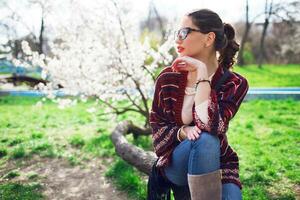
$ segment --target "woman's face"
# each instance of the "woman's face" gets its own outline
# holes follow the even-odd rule
[[[177,51],[180,56],[188,56],[196,58],[201,57],[201,56],[205,50],[206,46],[207,35],[200,32],[192,31],[191,31],[184,40],[180,39],[177,36],[176,41],[176,46]],[[199,30],[199,28],[193,24],[193,23],[190,17],[186,16],[184,16],[181,22],[180,27],[178,30],[184,28],[190,28],[194,29]]]

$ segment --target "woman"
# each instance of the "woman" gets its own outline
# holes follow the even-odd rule
[[[239,177],[239,165],[237,153],[228,145],[226,134],[229,122],[237,112],[248,90],[248,81],[240,75],[229,70],[234,63],[234,57],[239,49],[239,45],[235,41],[235,31],[231,25],[223,23],[217,13],[207,9],[201,9],[187,14],[183,17],[180,28],[176,35],[176,42],[179,55],[170,66],[162,70],[155,82],[155,89],[150,118],[150,124],[152,129],[154,150],[158,158],[155,166],[167,180],[179,187],[188,188],[192,200],[199,199],[210,200],[221,199],[228,199],[233,200],[242,199],[241,191],[242,187]],[[189,197],[179,197],[176,199],[184,199]],[[225,71],[228,77],[224,80]],[[222,78],[223,82],[219,83]]]

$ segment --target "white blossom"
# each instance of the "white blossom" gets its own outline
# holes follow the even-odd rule
[[[24,51],[28,57],[28,61],[33,65],[42,67],[42,78],[50,81],[48,85],[40,84],[35,88],[44,92],[48,98],[53,99],[62,108],[68,107],[73,101],[65,99],[58,100],[56,94],[59,86],[63,86],[63,93],[69,95],[80,95],[81,101],[86,101],[87,96],[95,96],[106,101],[110,99],[117,101],[127,99],[126,93],[128,93],[132,99],[141,100],[141,95],[137,89],[137,85],[146,98],[150,98],[149,91],[153,90],[154,84],[153,75],[159,64],[169,65],[174,57],[168,53],[174,45],[173,36],[168,37],[165,43],[159,46],[157,50],[153,49],[150,44],[149,37],[142,42],[140,41],[138,17],[131,9],[131,4],[127,1],[119,1],[116,3],[113,1],[103,0],[96,2],[94,7],[87,7],[85,1],[74,1],[70,6],[71,11],[69,17],[66,17],[67,21],[59,22],[60,23],[55,30],[55,40],[48,42],[52,53],[48,55],[39,54],[31,51],[27,42],[22,42],[22,46]],[[151,56],[154,60],[151,64],[145,65],[145,60]]]

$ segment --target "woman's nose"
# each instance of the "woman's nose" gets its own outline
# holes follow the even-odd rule
[[[184,41],[180,40],[177,36],[175,42],[177,44],[182,44],[182,42]]]

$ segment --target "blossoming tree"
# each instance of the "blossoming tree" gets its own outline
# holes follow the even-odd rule
[[[145,124],[144,128],[139,128],[131,123],[121,126],[124,129],[117,129],[112,135],[112,139],[117,151],[122,158],[142,171],[148,173],[151,165],[155,157],[153,152],[146,152],[126,142],[126,140],[123,135],[129,132],[136,134],[150,134],[149,123],[149,101],[152,97],[152,92],[154,87],[155,75],[155,71],[159,65],[167,65],[172,61],[173,57],[170,51],[173,45],[173,37],[168,37],[163,44],[157,47],[152,47],[148,38],[141,42],[139,34],[138,17],[135,12],[130,11],[130,3],[123,1],[116,2],[107,0],[108,1],[99,1],[92,7],[81,1],[74,1],[70,6],[70,15],[67,16],[63,24],[55,30],[55,39],[49,43],[51,53],[46,55],[31,51],[28,43],[22,42],[23,49],[27,56],[29,63],[41,66],[43,70],[42,77],[50,79],[50,81],[47,85],[39,84],[38,89],[42,90],[48,94],[48,97],[53,99],[63,106],[69,104],[76,103],[77,100],[71,100],[61,99],[55,96],[55,90],[62,86],[65,94],[74,95],[79,95],[83,99],[91,96],[96,97],[99,102],[99,106],[105,106],[107,113],[121,114],[130,111],[139,113],[145,117]],[[124,107],[120,107],[118,101],[126,100],[129,104]]]
[[[45,86],[41,84],[37,88],[47,93],[49,97],[56,100],[62,106],[75,103],[76,100],[69,100],[57,98],[54,93],[58,86],[62,86],[65,94],[72,95],[80,95],[83,99],[87,97],[94,96],[100,102],[99,106],[105,106],[107,112],[105,114],[113,113],[118,115],[130,111],[139,113],[145,117],[145,127],[148,127],[149,105],[149,99],[152,98],[152,92],[155,79],[155,71],[159,65],[165,65],[169,64],[173,57],[169,52],[173,45],[172,38],[166,39],[164,44],[157,47],[152,47],[148,37],[141,43],[139,32],[139,18],[136,13],[130,10],[130,3],[123,1],[116,3],[116,1],[98,1],[95,7],[86,6],[86,3],[79,2],[73,2],[70,6],[70,15],[64,23],[69,25],[62,25],[55,30],[56,34],[55,39],[49,43],[51,54],[47,55],[32,52],[27,42],[22,43],[23,49],[32,65],[39,65],[43,68],[42,77],[45,78],[50,77],[50,83]],[[129,104],[124,107],[120,107],[118,101],[127,100]]]

